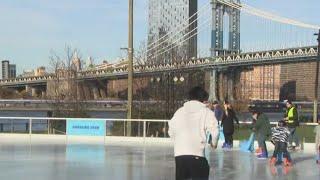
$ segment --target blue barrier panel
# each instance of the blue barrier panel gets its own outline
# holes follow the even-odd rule
[[[105,136],[106,134],[106,122],[102,120],[83,120],[67,119],[67,135],[74,135],[93,136]]]

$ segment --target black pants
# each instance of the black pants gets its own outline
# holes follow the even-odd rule
[[[185,155],[183,156],[179,156],[175,157],[176,169],[176,180],[208,180],[209,176],[209,166],[207,160],[203,157],[189,155]]]
[[[295,142],[295,146],[299,146],[299,139],[297,135],[296,128],[289,128],[290,133],[289,137],[288,141],[289,139],[289,145],[292,146],[293,142]]]
[[[273,155],[273,157],[277,158],[277,154],[279,153],[283,153],[283,157],[289,159],[287,160],[291,161],[291,158],[289,153],[287,149],[287,143],[283,142],[274,142],[275,147]]]
[[[232,145],[233,145],[233,132],[224,132],[225,139],[225,143]]]
[[[267,149],[266,142],[265,142],[267,138],[266,136],[259,134],[258,135],[258,139],[257,137],[259,149],[260,148],[263,150],[261,151],[267,153],[268,152]]]

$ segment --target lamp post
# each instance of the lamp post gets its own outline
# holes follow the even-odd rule
[[[316,123],[318,119],[318,87],[319,81],[318,83],[319,79],[319,69],[320,53],[320,30],[319,28],[319,32],[314,34],[316,37],[317,35],[318,47],[318,56],[316,62],[316,74],[315,81],[314,98],[314,107],[313,122]]]
[[[129,30],[128,35],[128,93],[127,112],[127,119],[132,119],[132,108],[133,90],[133,0],[129,0],[129,21],[128,26]],[[127,136],[131,136],[131,121],[127,122]]]

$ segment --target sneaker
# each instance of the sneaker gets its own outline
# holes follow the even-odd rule
[[[259,155],[256,157],[259,159],[268,159],[268,156],[265,154],[263,153]]]
[[[227,143],[223,149],[226,150],[231,150],[232,149],[232,145],[228,144]]]
[[[291,160],[290,162],[287,158],[284,158],[283,162],[284,166],[292,166]]]
[[[263,149],[260,148],[256,149],[255,154],[255,155],[259,155],[262,154],[262,150]]]
[[[272,157],[269,162],[271,166],[272,165],[275,165],[277,161],[277,158],[273,157]]]

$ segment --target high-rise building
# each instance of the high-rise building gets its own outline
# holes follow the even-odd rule
[[[7,60],[3,60],[2,63],[2,79],[5,79],[16,78],[16,65],[14,64],[9,64],[11,63]]]
[[[7,60],[3,60],[2,63],[2,79],[9,79],[9,61]]]
[[[72,62],[72,66],[76,71],[80,71],[82,69],[81,65],[81,61],[79,57],[78,58],[78,54],[76,51],[73,56]]]
[[[9,64],[9,79],[14,78],[16,78],[16,65],[14,64]]]
[[[174,62],[183,60],[187,60],[189,58],[197,56],[197,29],[195,29],[197,26],[197,12],[198,4],[197,0],[149,0],[148,8],[149,12],[148,21],[148,33],[147,54],[148,58],[147,59],[149,63],[153,63]]]

